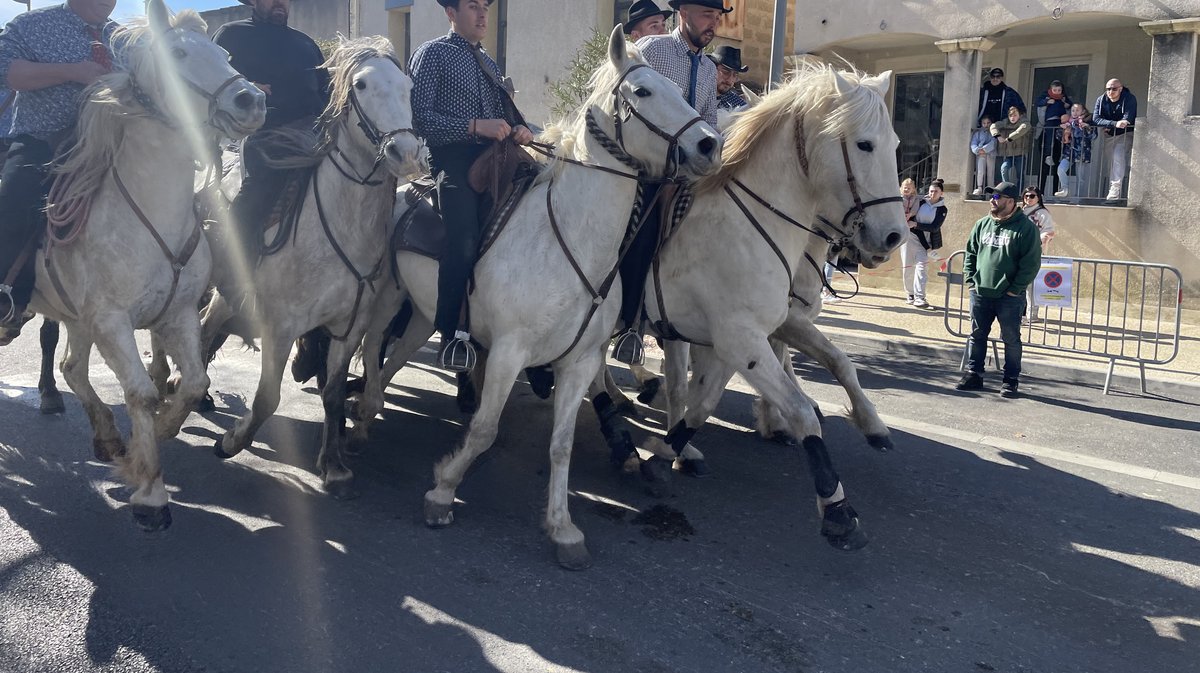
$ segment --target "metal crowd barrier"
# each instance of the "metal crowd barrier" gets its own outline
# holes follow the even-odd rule
[[[1162,264],[1112,260],[1046,257],[1038,276],[1043,282],[1041,291],[1045,302],[1030,301],[1022,327],[1022,344],[1026,347],[1106,358],[1109,362],[1103,393],[1108,395],[1115,366],[1119,362],[1138,365],[1142,395],[1146,393],[1145,365],[1166,365],[1177,356],[1179,350],[1183,279],[1179,269]],[[971,322],[969,293],[964,282],[962,267],[965,251],[960,250],[948,257],[939,275],[946,278],[945,326],[952,336],[966,339],[961,367],[965,370],[970,346]],[[990,336],[993,361],[999,368],[999,327],[994,324]]]

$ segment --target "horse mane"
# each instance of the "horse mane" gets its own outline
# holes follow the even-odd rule
[[[557,146],[559,156],[569,156],[574,152],[575,146],[586,133],[586,112],[594,106],[602,106],[611,101],[612,91],[626,70],[636,64],[647,64],[640,51],[632,42],[626,42],[627,67],[623,70],[616,68],[606,56],[599,67],[594,71],[589,80],[590,94],[581,106],[563,118],[548,125],[537,139],[541,142]],[[551,173],[543,171],[540,181]],[[561,166],[564,162],[552,160],[557,166]]]
[[[353,82],[353,74],[364,61],[373,58],[386,58],[396,61],[396,55],[389,40],[381,36],[369,36],[348,40],[339,35],[339,45],[321,66],[329,71],[331,83],[330,99],[318,119],[315,129],[277,128],[264,132],[262,142],[269,165],[283,169],[314,167],[333,150],[343,122],[347,118]]]
[[[155,34],[146,17],[141,17],[115,30],[111,42],[117,68],[97,80],[83,91],[81,107],[73,144],[55,161],[54,174],[72,174],[70,186],[60,199],[64,204],[78,197],[95,193],[101,186],[123,143],[126,124],[130,118],[151,116],[134,98],[134,74],[141,75],[143,84],[157,81],[158,60],[150,46]],[[207,25],[198,13],[186,8],[171,18],[171,27],[206,35]]]
[[[756,105],[737,114],[726,135],[722,156],[722,166],[714,175],[703,178],[697,184],[697,192],[722,188],[759,149],[761,145],[776,141],[773,132],[799,115],[821,111],[820,121],[813,130],[820,136],[840,136],[852,129],[865,124],[887,124],[888,115],[883,98],[876,89],[861,84],[868,75],[856,69],[838,70],[826,63],[808,62],[792,72],[786,81],[773,89]],[[836,87],[837,75],[854,85],[850,90],[839,94]]]

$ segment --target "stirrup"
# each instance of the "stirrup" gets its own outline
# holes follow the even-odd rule
[[[631,365],[643,365],[645,357],[641,334],[632,328],[617,336],[613,348],[613,357],[616,361]]]
[[[7,309],[0,315],[0,325],[16,321],[22,313],[18,311],[18,307],[12,294],[13,287],[6,284],[0,283],[0,301],[7,297],[8,303]]]
[[[469,333],[457,330],[453,338],[444,342],[439,352],[438,363],[442,369],[456,373],[467,373],[473,370],[477,361],[477,353],[470,339]]]

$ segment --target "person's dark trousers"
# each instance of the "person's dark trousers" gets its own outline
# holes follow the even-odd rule
[[[1026,299],[1023,293],[1019,296],[1012,296],[1007,293],[998,298],[983,297],[971,288],[970,295],[972,326],[969,366],[971,372],[982,375],[988,348],[988,338],[993,322],[999,322],[1002,341],[1004,345],[1004,370],[1003,377],[1005,381],[1016,381],[1020,376],[1022,352],[1020,321],[1025,308]]]
[[[619,271],[622,282],[622,301],[620,318],[625,328],[638,329],[643,302],[645,286],[660,236],[662,207],[655,199],[660,185],[649,185],[644,188],[643,203],[654,203],[646,220],[637,233],[619,267]]]
[[[1042,138],[1039,163],[1037,188],[1044,190],[1047,174],[1052,178],[1052,189],[1045,194],[1049,195],[1060,190],[1060,186],[1057,171],[1057,167],[1062,156],[1063,147],[1061,141],[1056,137],[1060,129],[1056,127],[1052,129],[1046,129]],[[1047,156],[1053,163],[1048,165],[1046,161]]]
[[[47,164],[54,158],[51,143],[25,135],[15,137],[0,174],[0,284],[4,281],[30,239],[44,223],[43,209],[50,186]],[[13,300],[17,307],[27,306],[31,298],[35,279],[33,260],[36,256],[30,256],[13,282]],[[9,306],[0,306],[0,318],[8,311]],[[0,299],[0,304],[7,304],[7,299]]]
[[[261,131],[246,139],[242,151],[243,177],[240,190],[232,202],[230,211],[233,227],[230,235],[252,269],[260,254],[265,223],[287,183],[290,171],[269,167],[263,148],[266,133]]]
[[[486,149],[486,145],[470,143],[457,143],[431,148],[431,166],[435,176],[441,175],[438,196],[443,221],[447,229],[446,245],[439,267],[437,308],[434,326],[444,339],[452,338],[459,327],[462,305],[466,295],[467,285],[478,253],[481,230],[479,219],[481,197],[468,184],[468,172],[475,159]]]

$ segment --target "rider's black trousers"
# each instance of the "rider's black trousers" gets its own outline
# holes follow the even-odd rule
[[[487,146],[473,143],[455,143],[430,149],[431,166],[435,176],[442,175],[438,195],[443,220],[447,229],[446,246],[439,266],[437,311],[434,323],[437,330],[445,337],[452,337],[460,323],[460,313],[480,244],[480,205],[483,198],[468,185],[468,175],[471,165]]]
[[[659,240],[661,224],[661,206],[655,199],[659,185],[649,185],[644,188],[643,203],[654,203],[645,222],[639,230],[620,265],[619,270],[622,282],[622,301],[620,318],[626,327],[637,328],[639,324],[646,282]]]
[[[32,236],[36,235],[45,221],[42,212],[51,185],[47,166],[53,157],[53,150],[50,143],[25,135],[15,137],[0,173],[0,284],[5,279]],[[14,301],[17,306],[26,306],[31,298],[35,278],[33,262],[37,255],[30,255],[12,284]]]

